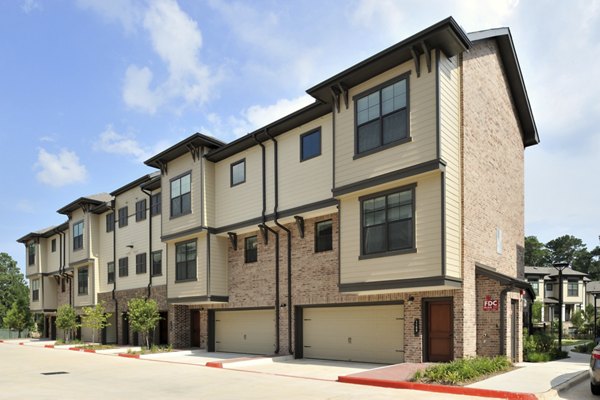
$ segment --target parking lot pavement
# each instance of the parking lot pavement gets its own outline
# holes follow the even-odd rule
[[[480,397],[463,397],[441,393],[383,388],[346,384],[336,382],[205,367],[175,363],[163,363],[70,351],[59,351],[37,347],[0,344],[0,399],[91,399],[130,399],[134,398],[155,399],[207,399],[215,400],[226,399],[330,399],[375,400],[394,399],[398,400],[409,399],[453,400],[463,398],[474,400],[484,400]]]
[[[142,355],[140,358],[144,359],[180,363],[206,366],[205,365],[210,362],[224,362],[235,359],[244,359],[252,357],[259,357],[246,354],[226,353],[208,352],[205,350],[197,350],[185,350],[162,353]]]

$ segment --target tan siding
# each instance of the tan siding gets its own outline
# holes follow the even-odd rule
[[[107,284],[107,263],[113,261],[113,232],[106,232],[106,216],[112,212],[113,211],[106,212],[98,216],[98,235],[99,239],[98,254],[98,263],[99,267],[98,278],[98,292],[101,293],[111,291],[113,290],[113,284]]]
[[[461,216],[460,147],[460,76],[457,57],[449,59],[441,54],[439,65],[440,122],[441,158],[446,162],[445,181],[445,195],[446,275],[461,278],[461,251],[460,247],[461,233]]]
[[[166,277],[167,253],[166,251],[167,247],[166,243],[161,241],[161,215],[153,216],[152,223],[152,252],[162,250],[162,275],[152,277],[152,282],[153,286],[164,285],[167,283]],[[149,253],[148,258],[148,273],[151,273],[151,257]]]
[[[410,133],[412,141],[377,153],[354,160],[355,132],[354,103],[351,99],[347,110],[343,105],[340,112],[336,116],[336,187],[342,186],[430,160],[436,158],[436,127],[435,86],[435,72],[428,73],[426,68],[423,64],[420,78],[413,69],[412,61],[391,69],[380,75],[352,88],[349,98],[407,72],[411,71],[409,79]]]
[[[262,177],[261,173],[262,159],[261,150],[259,146],[255,146],[249,149],[219,162],[215,166],[215,195],[217,207],[216,214],[216,226],[220,227],[250,219],[261,215],[262,207]],[[230,165],[245,158],[246,164],[246,181],[233,187],[230,186]]]
[[[207,265],[206,252],[207,247],[206,240],[206,232],[192,237],[183,239],[168,243],[168,262],[167,266],[168,270],[168,298],[174,298],[194,297],[206,295],[206,269]],[[193,281],[176,283],[176,244],[187,241],[193,239],[197,239],[197,256],[196,271],[197,279]]]
[[[203,163],[205,172],[204,175],[204,226],[215,227],[215,215],[216,211],[215,196],[215,163],[210,162],[203,158]]]
[[[88,271],[88,295],[78,295],[78,269],[84,267],[78,267],[74,268],[73,288],[74,294],[74,307],[80,307],[94,304],[95,299],[94,288],[95,273],[93,265],[87,265]]]
[[[431,173],[422,176],[418,179],[399,181],[386,186],[386,189],[393,187],[400,187],[412,183],[417,183],[415,191],[415,231],[417,252],[401,255],[359,260],[360,248],[360,203],[358,194],[343,198],[341,202],[341,274],[340,278],[342,283],[370,282],[440,276],[441,272],[441,222],[440,173]],[[380,190],[373,189],[372,194]],[[367,194],[361,191],[360,195]]]
[[[214,235],[211,235],[210,241],[211,249],[211,265],[210,276],[211,280],[210,284],[211,288],[211,295],[219,295],[226,296],[228,292],[227,283],[227,272],[228,268],[227,259],[229,242],[228,238]]]
[[[70,219],[69,226],[69,242],[68,250],[70,262],[74,263],[80,261],[85,260],[89,258],[89,246],[88,242],[89,234],[88,230],[89,226],[89,221],[86,214],[84,214],[83,210],[79,209],[73,212]],[[84,227],[83,248],[73,251],[73,225],[78,222],[84,220]]]
[[[60,242],[59,235],[54,235],[46,239],[41,239],[44,243],[44,248],[42,251],[44,256],[42,261],[41,261],[44,266],[44,272],[54,272],[59,270],[60,264],[60,259],[59,255],[60,249]],[[51,244],[53,239],[56,240],[56,251],[52,253],[52,248]]]
[[[168,163],[168,174],[163,176],[161,181],[162,193],[162,210],[163,214],[162,219],[162,235],[168,235],[180,232],[200,226],[201,220],[200,200],[201,188],[201,174],[199,161],[193,161],[191,154],[188,153]],[[171,218],[170,201],[170,181],[174,178],[188,172],[191,171],[191,213],[180,217]]]
[[[41,299],[43,294],[43,309],[57,309],[57,303],[58,287],[55,278],[52,276],[47,276],[42,278],[43,280],[43,293],[39,293]]]

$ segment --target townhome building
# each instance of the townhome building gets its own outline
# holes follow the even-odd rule
[[[158,338],[179,348],[198,347],[205,350],[384,363],[442,361],[469,356],[503,354],[520,361],[523,307],[536,297],[524,276],[524,148],[540,142],[509,29],[505,28],[467,34],[450,17],[345,70],[307,90],[316,102],[227,144],[198,132],[145,161],[156,172],[111,193],[110,199],[92,209],[99,243],[91,244],[97,253],[68,261],[74,272],[83,266],[94,280],[95,300],[107,303],[114,319],[105,339],[125,343],[132,337],[126,330],[125,300],[139,295],[157,299],[166,322],[159,330]],[[148,259],[160,253],[161,275],[147,272],[136,275],[125,268],[143,255]],[[161,204],[161,212],[137,226],[116,226],[152,204]],[[60,210],[69,215],[69,231],[85,214],[80,201]],[[36,238],[32,234],[20,239],[27,246]]]
[[[563,302],[561,307],[559,300],[560,296],[560,288],[559,273],[555,268],[546,266],[525,266],[525,278],[531,286],[537,298],[543,303],[541,319],[542,323],[550,323],[560,318],[564,323],[562,328],[566,331],[572,327],[571,318],[574,312],[584,310],[587,304],[594,304],[588,297],[588,285],[591,281],[589,275],[566,267],[562,272]]]

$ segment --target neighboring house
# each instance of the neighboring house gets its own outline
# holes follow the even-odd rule
[[[586,304],[591,304],[595,306],[596,308],[600,307],[600,301],[599,301],[595,299],[600,298],[600,281],[591,281],[587,283],[586,288]]]
[[[316,102],[228,144],[197,133],[145,161],[159,171],[116,190],[101,204],[90,207],[81,199],[60,211],[69,216],[69,232],[77,221],[86,218],[94,253],[67,263],[75,271],[88,268],[88,303],[104,300],[115,315],[104,340],[128,343],[131,338],[124,312],[126,299],[142,295],[157,299],[166,319],[154,340],[167,341],[177,348],[198,347],[214,351],[265,354],[291,354],[301,357],[389,363],[402,362],[445,361],[466,356],[503,354],[521,360],[523,305],[534,295],[524,277],[523,254],[524,222],[524,148],[539,141],[509,29],[505,28],[466,34],[451,17],[432,26],[307,90]],[[132,271],[141,254],[160,254],[161,274]],[[162,204],[161,213],[133,223],[134,214],[154,204]],[[33,239],[30,234],[20,240],[27,246]],[[128,216],[128,226],[118,226]]]
[[[552,267],[547,267],[525,266],[525,278],[531,286],[539,300],[543,302],[542,315],[542,322],[548,322],[561,318],[566,324],[562,327],[566,330],[571,326],[570,321],[573,313],[580,310],[584,310],[586,305],[590,303],[586,294],[588,284],[591,280],[587,274],[567,268],[563,272],[562,285],[563,283],[563,303],[562,310],[559,306],[559,280],[558,271]]]

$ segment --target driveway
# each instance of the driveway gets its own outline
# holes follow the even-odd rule
[[[130,399],[134,398],[155,399],[197,399],[201,398],[214,400],[225,399],[368,399],[372,400],[387,399],[430,399],[434,400],[467,398],[473,400],[484,400],[477,397],[464,397],[439,393],[393,389],[347,384],[337,382],[215,368],[187,364],[155,362],[104,355],[15,345],[0,343],[0,399],[23,399],[27,398],[46,399]]]

